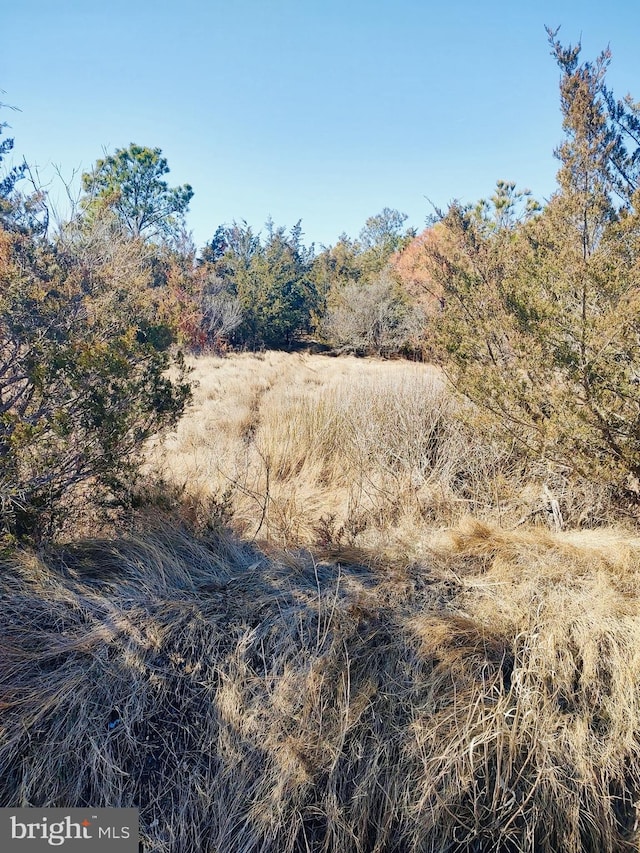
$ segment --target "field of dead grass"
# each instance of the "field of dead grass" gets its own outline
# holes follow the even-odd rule
[[[141,538],[85,542],[4,560],[0,574],[2,633],[0,663],[0,802],[6,806],[139,806],[144,850],[156,853],[535,853],[621,853],[637,849],[640,780],[640,541],[611,531],[553,534],[542,529],[509,533],[476,521],[435,536],[422,562],[329,563],[303,553],[271,556],[219,533],[203,541],[168,530]]]
[[[156,480],[145,500],[164,512],[142,511],[128,535],[4,555],[0,571],[0,805],[140,807],[143,850],[164,853],[618,853],[640,850],[640,538],[621,527],[552,532],[558,514],[578,527],[607,508],[603,495],[523,468],[515,452],[470,427],[437,371],[425,365],[278,353],[197,359],[195,401],[175,433],[149,450],[148,470]]]
[[[397,361],[269,352],[220,358],[200,358],[194,361],[195,399],[175,433],[151,453],[151,466],[164,482],[179,490],[190,521],[206,523],[208,516],[224,516],[242,536],[285,546],[311,544],[341,547],[399,544],[405,550],[427,523],[449,524],[469,512],[481,516],[500,511],[500,496],[509,462],[503,447],[479,440],[456,418],[455,405],[438,370],[427,365]]]
[[[358,547],[419,556],[425,530],[453,525],[468,515],[511,528],[522,522],[597,526],[612,515],[606,491],[593,484],[569,484],[561,472],[525,467],[516,450],[467,421],[437,368],[419,363],[275,352],[203,358],[193,360],[194,400],[174,433],[150,452],[149,469],[161,482],[160,489],[178,494],[187,521],[200,528],[221,520],[230,523],[243,537],[280,546],[316,545],[339,549]]]

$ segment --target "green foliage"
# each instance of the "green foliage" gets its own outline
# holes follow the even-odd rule
[[[405,246],[416,234],[415,229],[409,229],[403,233],[401,228],[407,219],[407,215],[396,210],[385,207],[379,214],[369,217],[359,235],[359,243],[365,256],[364,261],[365,266],[372,272],[379,272],[389,259],[392,254]]]
[[[109,227],[105,233],[95,234],[101,222],[90,227],[66,226],[55,245],[29,234],[0,230],[0,498],[3,533],[17,536],[50,537],[70,522],[75,524],[101,504],[122,500],[135,480],[145,439],[175,423],[190,393],[180,366],[173,381],[166,374],[172,361],[165,334],[146,334],[154,325],[145,296],[144,257],[140,257],[140,247]]]
[[[369,217],[360,232],[358,239],[353,240],[343,233],[334,246],[325,248],[314,258],[313,276],[320,293],[325,295],[338,291],[348,283],[372,278],[381,273],[393,254],[406,246],[415,236],[415,229],[408,229],[403,232],[402,227],[407,218],[407,214],[385,207],[379,214]]]
[[[517,188],[515,182],[498,180],[494,194],[489,200],[481,199],[474,208],[475,217],[487,230],[496,231],[507,228],[512,228],[516,223],[521,222],[541,210],[540,204],[532,198],[530,191]]]
[[[178,230],[193,194],[192,188],[188,184],[171,189],[163,178],[170,170],[159,148],[152,149],[131,143],[128,149],[117,149],[114,154],[98,160],[93,170],[82,175],[83,187],[87,195],[85,206],[90,214],[96,210],[106,207],[113,211],[133,238],[142,236],[167,238]]]
[[[17,181],[24,175],[25,166],[23,165],[11,168],[0,179],[0,199],[6,200],[13,191]],[[10,138],[6,138],[0,142],[0,164],[8,154],[11,152],[14,144],[14,140]],[[3,121],[0,125],[0,136],[3,132],[8,125]]]
[[[380,214],[368,219],[357,241],[342,235],[337,243],[316,255],[313,247],[304,247],[300,222],[289,232],[268,221],[264,239],[244,221],[227,226],[219,226],[210,242],[201,253],[200,265],[206,268],[212,283],[203,305],[203,329],[207,337],[209,327],[226,326],[236,322],[238,308],[241,312],[241,319],[228,336],[235,345],[253,347],[289,347],[307,333],[321,328],[326,311],[334,309],[343,297],[345,288],[359,282],[371,282],[379,277],[393,253],[404,247],[414,234],[412,230],[401,231],[407,216],[386,207]],[[387,301],[382,311],[389,318]]]
[[[304,249],[294,228],[290,235],[286,235],[283,228],[269,229],[268,237],[262,251],[254,255],[246,274],[238,282],[238,297],[244,313],[244,328],[253,344],[270,347],[289,346],[299,334],[308,330],[310,313],[313,301],[313,289],[308,275],[309,265]]]
[[[315,327],[319,328],[328,308],[327,302],[349,284],[358,282],[365,276],[358,244],[343,233],[334,246],[324,248],[314,259],[310,274],[317,296],[317,305],[312,320]]]
[[[12,214],[14,207],[12,197],[17,183],[24,175],[26,168],[26,164],[23,164],[4,170],[3,174],[0,174],[0,226],[9,227],[12,220]],[[12,138],[0,139],[0,166],[7,156],[13,150],[14,142]],[[0,122],[0,137],[8,126],[6,122]],[[0,108],[5,105],[0,104]]]
[[[561,464],[566,469],[621,485],[640,475],[640,233],[640,194],[623,190],[618,165],[624,161],[636,162],[636,154],[623,151],[619,115],[612,117],[604,82],[609,56],[606,51],[593,63],[578,63],[580,47],[563,48],[550,32],[551,50],[562,71],[560,89],[565,139],[556,152],[561,164],[558,176],[559,190],[541,213],[509,184],[501,183],[493,201],[472,209],[453,204],[437,227],[427,249],[432,279],[444,289],[446,306],[439,321],[440,337],[453,378],[464,393],[497,418],[497,422],[533,456]]]
[[[211,243],[203,253],[203,263],[207,263],[216,277],[214,313],[218,321],[220,311],[235,318],[239,309],[242,317],[232,333],[232,340],[237,344],[252,348],[269,347],[290,347],[299,336],[309,330],[312,312],[316,305],[316,291],[310,274],[314,251],[303,246],[300,222],[287,234],[284,229],[267,222],[267,235],[264,243],[246,222],[235,223],[231,226],[219,228]]]

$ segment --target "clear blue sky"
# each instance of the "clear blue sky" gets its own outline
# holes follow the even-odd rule
[[[11,124],[17,156],[37,165],[44,181],[52,178],[55,164],[68,180],[75,170],[87,170],[103,152],[135,143],[161,148],[169,163],[171,185],[189,182],[195,191],[187,221],[199,246],[211,237],[218,224],[244,218],[259,230],[268,216],[288,228],[301,218],[307,242],[331,245],[343,230],[355,237],[367,218],[387,206],[408,213],[408,223],[421,229],[431,209],[426,197],[442,207],[455,197],[469,202],[490,194],[497,178],[513,179],[542,199],[553,191],[557,166],[552,153],[562,136],[557,89],[559,72],[549,54],[544,25],[559,26],[564,42],[582,40],[584,57],[592,58],[609,43],[614,54],[608,80],[616,92],[640,99],[639,0],[541,0],[418,2],[414,0],[136,0],[7,0],[0,14],[3,32],[0,70],[1,101],[19,107],[21,112],[1,111],[0,117]]]

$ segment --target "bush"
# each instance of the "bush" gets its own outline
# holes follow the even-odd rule
[[[612,118],[610,111],[616,108],[603,84],[609,53],[602,54],[595,63],[578,64],[579,47],[563,49],[550,33],[551,46],[562,71],[560,87],[566,139],[556,152],[561,162],[558,191],[541,212],[506,182],[499,182],[492,206],[484,203],[473,209],[453,203],[438,227],[437,238],[424,245],[432,279],[444,294],[444,308],[437,324],[449,372],[461,391],[494,416],[497,424],[531,456],[622,490],[640,478],[639,412],[640,408],[640,289],[637,282],[640,257],[640,195],[637,191],[638,137],[632,135],[633,153],[627,156],[621,129],[625,117],[640,126],[637,107],[630,103]]]
[[[87,509],[124,498],[135,476],[143,443],[149,436],[176,422],[190,391],[179,366],[175,381],[168,378],[167,370],[174,360],[168,347],[169,339],[154,328],[154,321],[144,297],[145,265],[142,245],[126,239],[105,222],[64,230],[55,244],[29,233],[0,231],[0,456],[3,468],[0,481],[1,525],[4,535],[50,537],[67,525],[77,523]]]

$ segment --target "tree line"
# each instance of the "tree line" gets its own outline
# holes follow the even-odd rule
[[[517,445],[525,456],[591,477],[601,477],[625,494],[640,494],[640,106],[629,97],[617,99],[605,83],[610,53],[582,62],[580,45],[564,47],[550,30],[549,46],[559,69],[564,138],[556,152],[560,164],[557,190],[544,206],[509,181],[499,181],[493,196],[476,204],[450,203],[421,235],[406,227],[406,215],[388,208],[369,218],[355,239],[343,234],[332,247],[306,246],[300,221],[290,229],[267,222],[260,232],[244,221],[221,224],[205,247],[195,247],[185,226],[192,186],[170,187],[168,165],[160,149],[132,144],[101,159],[82,178],[83,194],[69,219],[52,227],[46,193],[22,191],[27,165],[5,169],[0,184],[0,506],[5,536],[53,535],[80,505],[111,508],[129,502],[145,439],[177,423],[190,394],[182,353],[324,344],[338,352],[429,357],[439,362],[459,390],[486,414],[491,430]],[[0,138],[0,164],[12,152],[13,139]]]
[[[187,231],[185,218],[193,193],[192,186],[170,187],[165,179],[170,169],[161,151],[134,144],[98,160],[92,170],[82,176],[83,193],[75,219],[86,230],[110,220],[119,229],[121,241],[142,241],[153,256],[153,286],[162,289],[166,320],[175,339],[188,349],[222,351],[228,348],[290,348],[312,339],[363,354],[390,354],[406,346],[421,332],[413,302],[390,265],[391,258],[415,237],[415,231],[404,227],[407,216],[389,207],[368,218],[356,240],[343,234],[334,247],[305,246],[301,220],[288,230],[269,219],[259,231],[245,221],[219,224],[210,241],[198,251]]]

